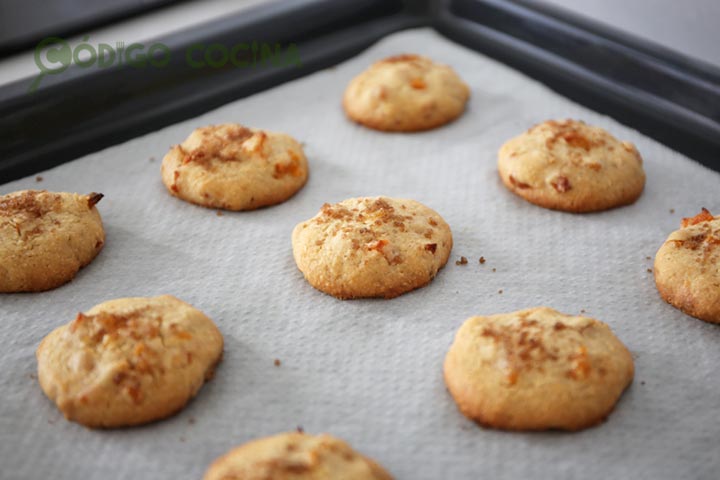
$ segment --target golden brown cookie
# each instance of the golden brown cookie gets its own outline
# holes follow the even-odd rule
[[[0,292],[35,292],[55,288],[72,280],[79,270],[91,262],[104,246],[105,236],[101,219],[95,206],[104,195],[96,193],[86,195],[32,190],[24,190],[0,196]]]
[[[662,298],[675,307],[692,316],[713,323],[720,323],[720,216],[714,216],[704,207],[701,213],[691,218],[684,218],[681,223],[681,228],[673,232],[657,252],[654,264],[654,274],[657,288]]]
[[[275,435],[250,442],[234,449],[216,460],[210,467],[203,480],[392,480],[390,474],[372,460],[354,451],[346,442],[325,434],[316,436],[295,432]]]
[[[85,313],[79,313],[73,321],[56,329],[44,338],[37,350],[38,376],[42,389],[68,419],[90,427],[108,428],[143,424],[170,416],[182,409],[212,375],[222,355],[223,339],[215,324],[200,311],[172,296],[166,295],[152,298],[125,298],[108,301],[94,307]]]
[[[252,129],[236,124],[223,124],[196,129],[182,144],[173,147],[163,159],[161,173],[163,182],[171,194],[182,199],[205,207],[239,211],[250,210],[283,202],[296,193],[306,182],[308,175],[308,164],[301,145],[293,138],[285,134]]]
[[[608,416],[624,390],[633,380],[634,366],[631,354],[606,324],[591,318],[566,315],[546,307],[537,307],[510,313],[469,318],[458,331],[444,362],[445,381],[461,412],[484,426],[512,430],[544,430],[549,429],[578,430],[598,424]]]
[[[604,210],[633,203],[642,193],[646,181],[640,154],[632,143],[619,141],[604,130],[575,120],[555,121],[551,120],[536,125],[523,134],[508,141],[501,148],[498,155],[498,168],[500,176],[507,188],[527,201],[546,208],[571,212],[588,212]]]
[[[453,243],[450,228],[438,213],[414,200],[379,197],[351,198],[333,205],[325,204],[315,217],[296,226],[292,234],[293,253],[297,266],[312,286],[326,293],[342,299],[366,297],[392,298],[427,284],[447,262]]]
[[[435,128],[452,121],[462,114],[470,95],[470,90],[451,67],[435,63],[428,58],[417,55],[404,54],[387,58],[376,63],[351,81],[344,94],[343,105],[346,113],[352,120],[371,128],[384,131],[417,131]]]

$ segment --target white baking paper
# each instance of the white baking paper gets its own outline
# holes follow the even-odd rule
[[[720,479],[720,327],[691,318],[661,301],[653,282],[651,258],[682,217],[695,215],[702,206],[720,212],[720,175],[618,123],[575,104],[517,72],[447,40],[427,28],[393,34],[350,61],[42,173],[42,183],[31,177],[0,186],[0,194],[27,188],[106,194],[99,206],[107,232],[107,244],[99,257],[70,283],[49,293],[0,295],[0,477],[4,479],[153,479],[199,479],[212,460],[242,442],[302,426],[307,432],[331,432],[378,461],[399,479]],[[579,433],[513,433],[483,429],[460,415],[443,382],[441,366],[456,329],[471,315],[504,312],[544,304],[568,313],[585,312],[608,323],[635,355],[636,379],[605,424]],[[225,356],[216,376],[186,409],[173,418],[138,428],[96,432],[66,421],[37,385],[34,351],[45,334],[97,303],[119,297],[167,294],[184,299],[213,317],[226,338]],[[313,289],[296,268],[291,252],[290,233],[295,224],[314,215],[322,204],[356,196],[379,194],[416,199],[437,210],[452,227],[455,245],[450,262],[429,286],[393,300],[340,301]],[[577,215],[545,210],[521,200],[503,188],[496,171],[496,151],[503,142],[545,118],[581,118],[637,145],[645,160],[648,187],[635,205],[597,214]],[[159,178],[160,161],[170,145],[180,142],[197,126],[228,121],[288,133],[305,143],[312,171],[306,188],[284,204],[252,212],[217,214],[169,196]],[[345,119],[339,103],[347,82],[375,60],[403,52],[419,52],[453,66],[473,89],[467,114],[449,126],[419,134],[385,134],[360,127]],[[466,266],[453,263],[460,256],[469,258]]]

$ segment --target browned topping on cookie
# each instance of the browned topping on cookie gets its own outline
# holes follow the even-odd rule
[[[720,244],[720,238],[714,236],[709,230],[685,239],[680,239],[670,240],[675,246],[687,248],[691,250],[696,250],[704,245],[708,248],[712,248],[716,245]]]
[[[125,361],[117,365],[113,378],[114,383],[122,387],[124,392],[137,404],[143,401],[144,396],[141,386],[141,375],[153,375],[157,372],[164,373],[164,367],[160,364],[158,353],[146,343],[161,335],[160,328],[163,320],[159,317],[150,322],[142,321],[142,316],[146,313],[145,309],[139,309],[122,315],[104,312],[92,315],[79,313],[76,318],[70,325],[69,332],[80,337],[88,347],[100,344],[105,348],[116,344],[118,348],[124,348],[119,345],[135,345],[127,351]],[[178,331],[176,337],[187,340],[192,337],[186,332]],[[92,369],[92,360],[88,357],[89,364],[87,369]],[[189,356],[186,362],[191,363],[193,359]]]
[[[289,150],[287,152],[291,160],[286,163],[279,163],[275,165],[275,171],[273,175],[276,179],[289,174],[296,177],[302,176],[303,172],[300,165],[300,159],[293,151]]]
[[[580,121],[567,120],[563,121],[548,121],[547,124],[551,126],[553,130],[553,135],[547,139],[546,143],[547,149],[552,149],[559,140],[563,140],[569,146],[583,149],[587,151],[596,146],[597,144],[579,131],[578,126],[582,126],[585,124]]]
[[[9,216],[23,213],[29,216],[37,218],[58,207],[61,201],[60,195],[43,191],[29,190],[17,195],[7,195],[0,198],[0,215]],[[39,193],[45,194],[43,201],[38,200]]]
[[[418,60],[420,57],[414,54],[398,54],[400,55],[391,56],[384,59],[378,63],[389,63],[408,62]]]
[[[75,333],[79,331],[85,340],[94,343],[99,343],[103,341],[106,335],[109,336],[110,341],[117,341],[120,335],[124,337],[130,337],[134,339],[147,338],[156,338],[159,334],[159,328],[160,318],[157,323],[137,322],[145,314],[144,309],[139,309],[122,315],[111,313],[103,312],[93,315],[87,315],[79,312],[75,319],[70,325],[70,332]]]
[[[419,78],[413,78],[410,83],[411,87],[415,89],[420,90],[424,89],[428,86],[427,85],[423,79]]]
[[[682,219],[681,223],[681,227],[684,228],[700,223],[714,220],[713,216],[707,209],[703,207],[700,213],[693,217],[687,217]]]
[[[586,379],[589,375],[591,371],[591,367],[588,355],[587,349],[584,345],[580,345],[573,354],[569,355],[568,359],[573,367],[567,372],[567,376],[575,380],[579,380]]]
[[[88,204],[89,208],[91,208],[95,206],[104,196],[102,193],[91,192],[93,193],[88,194]]]
[[[255,132],[243,126],[235,124],[229,124],[221,127],[210,126],[199,129],[201,139],[199,144],[188,150],[181,145],[177,147],[183,155],[183,165],[193,162],[201,165],[207,168],[211,167],[211,160],[216,159],[222,161],[242,161],[241,151],[245,142],[254,136],[258,138],[251,151],[258,153],[262,151],[262,147],[267,136],[263,131]]]
[[[173,173],[173,183],[171,186],[171,190],[176,193],[179,192],[179,187],[178,189],[177,181],[180,176],[180,171],[176,170]]]
[[[560,193],[568,192],[572,188],[570,183],[566,176],[559,175],[555,179],[551,181],[551,185]]]
[[[393,248],[386,248],[390,243],[386,240],[382,239],[368,246],[368,250],[372,251],[373,250],[377,251],[382,254],[390,265],[395,265],[399,264],[403,262],[402,256]]]

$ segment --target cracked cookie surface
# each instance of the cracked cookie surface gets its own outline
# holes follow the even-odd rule
[[[252,441],[238,447],[219,458],[212,464],[204,476],[204,480],[392,480],[390,474],[372,460],[356,452],[345,442],[327,434],[313,435],[292,432],[276,435]]]
[[[198,128],[182,143],[173,147],[163,159],[161,170],[162,181],[171,194],[186,201],[207,207],[238,211],[255,209],[280,203],[288,199],[305,185],[308,175],[308,164],[301,145],[289,135],[249,128],[236,124],[224,124]]]
[[[498,171],[503,182],[509,190],[528,201],[546,208],[578,213],[604,210],[634,203],[644,190],[645,175],[640,154],[632,143],[619,141],[603,129],[591,126],[576,120],[550,120],[534,126],[524,133],[506,142],[500,149],[498,155]]]
[[[692,316],[713,323],[720,323],[720,216],[714,216],[704,207],[699,215],[682,220],[680,229],[672,232],[656,254],[653,271],[657,288],[662,298],[675,307]]]
[[[44,392],[67,418],[90,427],[105,428],[138,425],[167,417],[179,411],[199,390],[206,380],[210,379],[222,355],[223,339],[215,324],[200,311],[172,296],[165,295],[160,297],[115,299],[98,305],[84,313],[79,313],[73,321],[56,329],[44,338],[37,349],[38,379]]]
[[[381,297],[391,298],[428,284],[447,262],[453,243],[450,228],[438,213],[414,200],[383,197],[362,197],[345,200],[333,205],[325,204],[315,217],[297,225],[292,234],[293,253],[297,266],[311,285],[324,292],[339,298]]]
[[[470,90],[451,67],[435,63],[426,57],[409,54],[404,54],[386,58],[375,63],[351,81],[346,89],[343,99],[343,106],[348,117],[358,123],[377,130],[388,131],[416,131],[432,129],[452,121],[462,114],[470,95]]]
[[[603,322],[587,317],[566,315],[547,307],[537,307],[510,313],[472,317],[465,321],[457,333],[444,361],[444,375],[447,386],[462,413],[484,426],[512,430],[544,430],[549,429],[578,430],[598,424],[609,415],[624,390],[633,381],[634,365],[630,352]]]
[[[90,263],[102,249],[105,241],[105,234],[100,216],[95,206],[104,195],[96,193],[86,195],[62,192],[50,192],[43,190],[24,190],[0,196],[0,292],[36,292],[55,288],[72,280],[80,269]]]

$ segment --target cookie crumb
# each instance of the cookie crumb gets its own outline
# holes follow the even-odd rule
[[[581,313],[586,313],[586,310],[585,309],[581,309],[580,312]]]
[[[468,262],[467,258],[463,256],[461,256],[460,259],[455,262],[456,265],[466,265]]]
[[[43,177],[41,176],[36,176],[35,181],[37,182],[41,182],[43,181]]]
[[[218,210],[217,212],[216,210],[216,216],[220,217],[224,215],[222,211]]]
[[[675,209],[672,208],[668,211],[672,214],[676,213],[675,212]]]
[[[29,373],[29,378],[33,380],[37,380],[37,375],[32,373],[30,375]]]
[[[194,425],[196,421],[194,417],[190,417],[188,420],[188,423],[192,425],[193,423]]]
[[[181,437],[180,436],[179,441],[184,443],[186,441],[185,437]]]
[[[499,291],[498,289],[498,294],[502,294],[503,292],[503,291],[501,288]]]
[[[277,367],[281,366],[281,362],[278,358],[274,359],[274,365]]]
[[[649,256],[644,257],[647,259],[645,260],[651,260],[651,257]]]
[[[150,156],[152,157],[149,157],[149,162],[153,162],[155,161],[155,157],[154,156]]]
[[[298,425],[296,428],[296,430],[297,432],[302,434],[303,432],[304,434],[304,429],[302,425]]]
[[[648,273],[652,273],[654,271],[652,269],[648,268],[647,271]]]
[[[640,381],[641,385],[645,385],[645,381],[641,381],[641,383]]]
[[[493,267],[492,272],[496,272],[496,268],[494,268]]]
[[[479,259],[479,263],[482,264],[483,264],[487,261],[486,260],[482,255]]]

